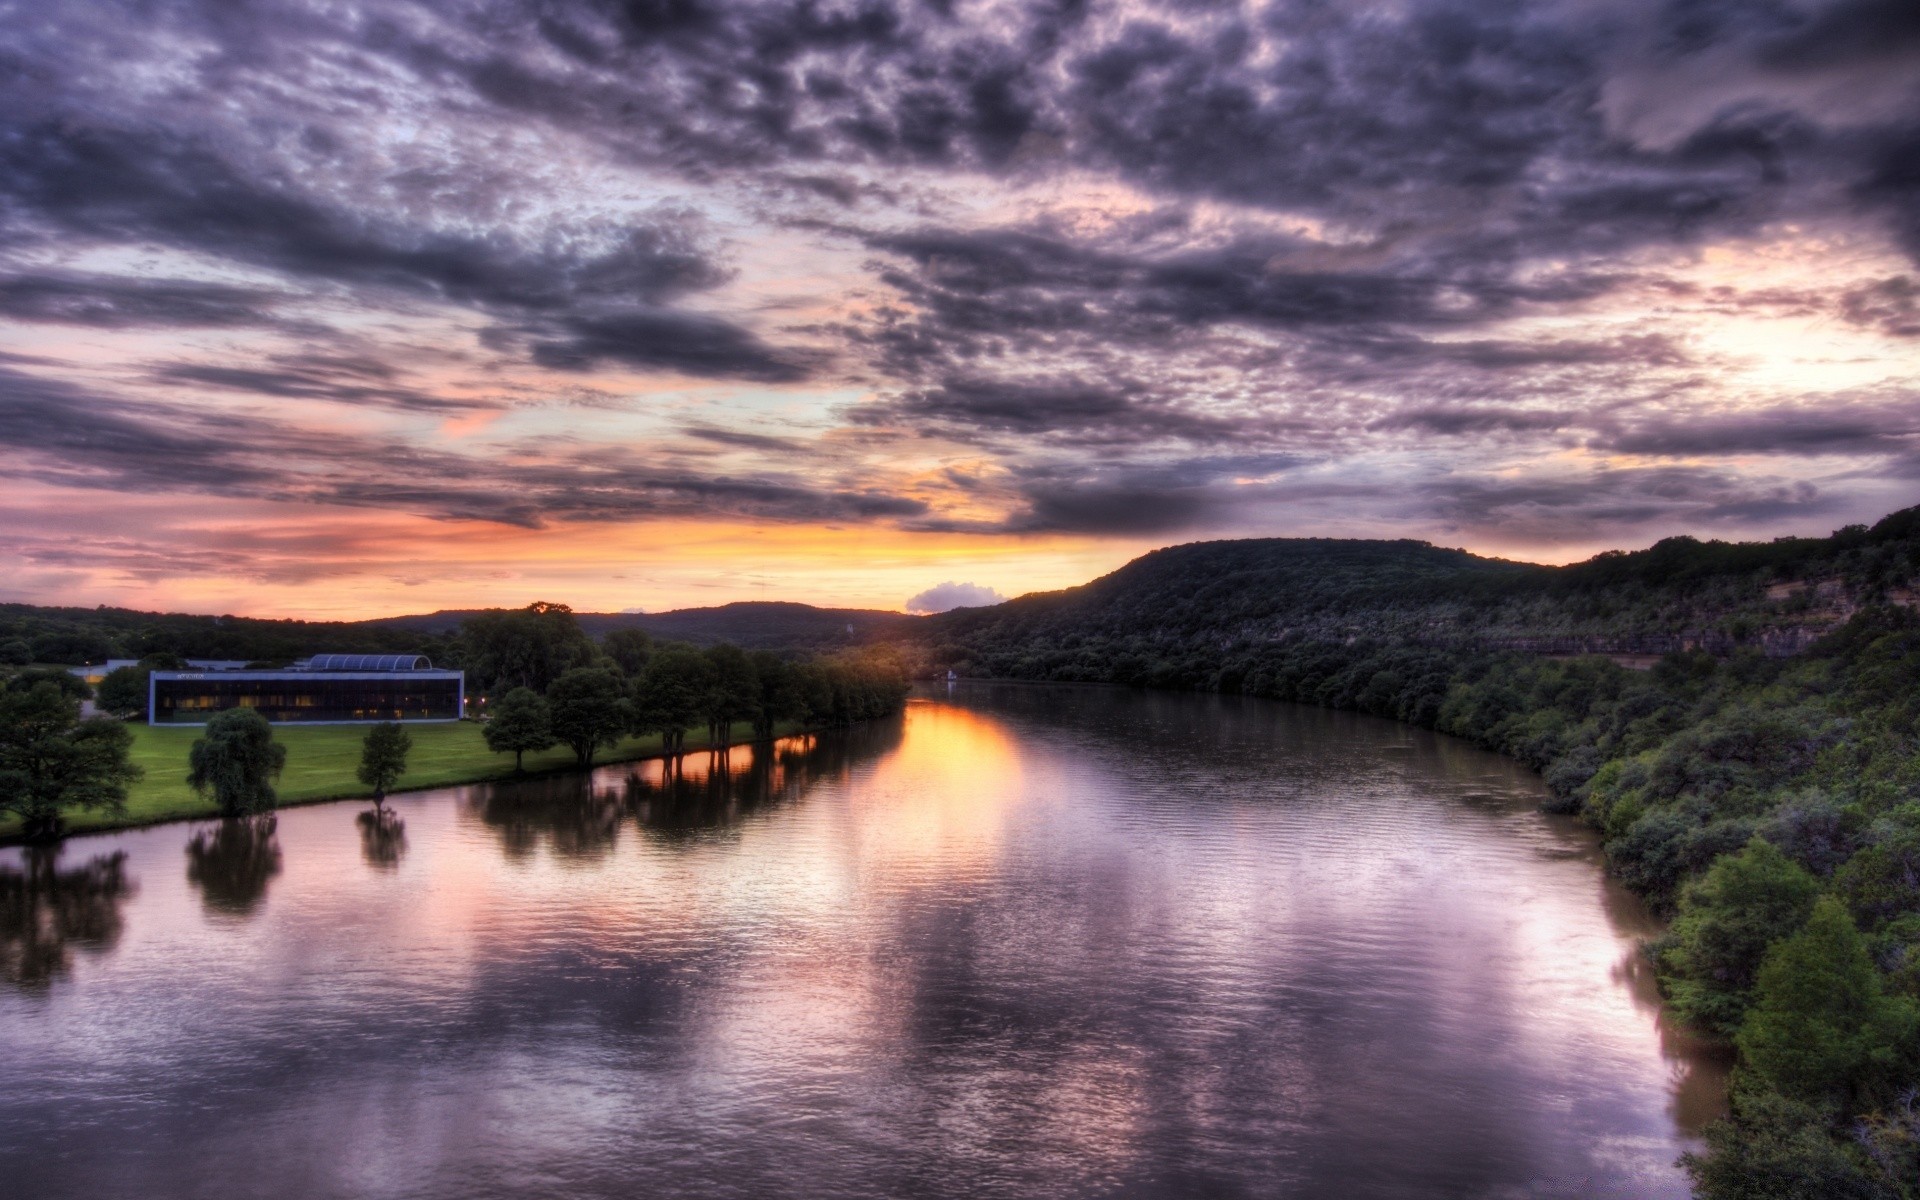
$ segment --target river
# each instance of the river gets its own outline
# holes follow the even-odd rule
[[[1665,1023],[1636,944],[1658,926],[1604,875],[1590,834],[1538,811],[1541,783],[1519,766],[1454,740],[1371,718],[1266,702],[1085,688],[965,684],[919,694],[900,719],[667,772],[657,761],[566,777],[404,794],[377,815],[364,802],[312,805],[248,823],[202,822],[72,839],[56,859],[0,850],[0,1190],[20,1197],[1338,1197],[1682,1197],[1688,1189],[1675,1161],[1724,1102],[1724,1064]]]

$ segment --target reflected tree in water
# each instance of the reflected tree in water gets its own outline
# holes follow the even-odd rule
[[[94,857],[81,867],[59,870],[60,847],[29,847],[19,868],[0,866],[0,978],[25,990],[40,990],[71,969],[74,950],[103,954],[115,945],[123,929],[122,905],[136,890],[125,869],[125,851]]]
[[[577,861],[602,858],[614,848],[625,811],[620,791],[593,787],[591,776],[575,774],[497,784],[480,790],[474,809],[484,824],[497,832],[508,859],[528,858],[544,840],[558,858]]]
[[[897,720],[875,722],[857,729],[704,755],[637,762],[615,786],[594,787],[593,776],[578,774],[500,783],[472,790],[467,810],[496,833],[509,860],[529,857],[545,842],[557,858],[578,862],[598,860],[615,850],[622,826],[630,821],[651,834],[671,837],[732,826],[749,815],[798,798],[822,779],[844,773],[853,763],[883,754],[898,744],[903,726]]]
[[[250,914],[264,897],[271,880],[281,872],[282,857],[276,834],[278,820],[271,815],[222,819],[213,829],[197,831],[187,844],[188,880],[201,890],[203,902],[208,911],[242,915]]]
[[[363,811],[356,815],[363,857],[370,866],[383,869],[397,868],[407,849],[405,821],[393,810],[377,804],[373,810]]]
[[[898,720],[881,720],[847,730],[798,737],[717,756],[705,770],[690,769],[686,759],[669,760],[628,776],[626,802],[640,826],[651,834],[671,840],[733,826],[756,815],[799,800],[822,781],[842,776],[857,763],[873,760],[898,746],[903,727]]]

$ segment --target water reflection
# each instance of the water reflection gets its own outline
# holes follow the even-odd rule
[[[277,820],[291,868],[274,881],[271,920],[206,921],[209,885],[162,872],[133,900],[116,957],[46,998],[0,994],[0,1150],[16,1192],[37,1197],[254,1195],[429,1200],[532,1196],[1021,1197],[1337,1196],[1344,1200],[1615,1195],[1681,1200],[1687,1184],[1674,1164],[1713,1078],[1657,1021],[1631,937],[1653,931],[1640,908],[1603,887],[1590,835],[1539,816],[1537,777],[1455,741],[1365,718],[1235,700],[1082,690],[957,688],[953,700],[913,704],[903,725],[408,799],[406,871],[368,870],[388,848],[357,805],[285,810]],[[172,865],[189,840],[218,862],[219,829],[135,830],[113,844]],[[246,1170],[264,1155],[289,1167],[268,1188]]]
[[[380,805],[375,808],[357,813],[355,820],[360,834],[363,859],[374,868],[390,870],[396,868],[407,851],[406,826],[395,810]]]
[[[619,791],[595,786],[593,776],[568,774],[502,783],[479,789],[474,811],[481,821],[498,834],[502,849],[510,860],[527,860],[543,842],[561,859],[579,862],[602,858],[615,847],[624,810]]]
[[[824,780],[843,777],[857,764],[878,758],[899,746],[903,725],[898,719],[872,723],[857,729],[782,739],[770,745],[740,745],[725,751],[684,755],[676,760],[653,759],[606,768],[589,775],[561,775],[501,783],[470,791],[467,809],[498,836],[502,850],[510,860],[526,860],[543,846],[556,858],[582,865],[604,859],[618,847],[621,831],[630,823],[653,838],[667,840],[727,827],[801,797]]]
[[[272,815],[222,819],[212,830],[198,829],[187,843],[187,880],[201,890],[203,903],[208,912],[242,916],[250,915],[264,898],[271,880],[282,871],[282,853],[277,837],[277,818]]]
[[[0,865],[0,978],[24,990],[41,990],[71,969],[75,949],[97,954],[112,949],[123,929],[122,907],[135,888],[125,869],[127,855],[123,852],[94,856],[84,866],[63,870],[58,868],[61,847],[31,847],[24,851],[20,868]]]

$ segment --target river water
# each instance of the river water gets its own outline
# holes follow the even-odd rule
[[[1677,1159],[1722,1102],[1721,1064],[1663,1024],[1635,943],[1656,927],[1601,871],[1591,837],[1537,811],[1538,779],[1500,757],[1387,721],[1257,701],[1087,689],[971,684],[918,696],[901,719],[665,773],[660,763],[397,797],[383,818],[356,802],[292,809],[250,824],[206,822],[70,840],[56,861],[0,850],[0,1192],[19,1197],[1456,1197],[1685,1196]]]

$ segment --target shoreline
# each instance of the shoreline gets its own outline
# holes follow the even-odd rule
[[[657,748],[624,750],[616,745],[603,757],[597,752],[591,765],[585,768],[572,761],[534,765],[518,772],[510,765],[485,764],[484,768],[396,788],[388,793],[386,798],[445,788],[546,778],[571,773],[588,773],[603,767],[718,751],[703,736],[697,741],[689,730],[687,747],[675,756]],[[73,814],[60,837],[43,845],[58,846],[73,838],[134,830],[181,822],[220,819],[219,808],[209,800],[196,800],[150,813],[131,813],[121,816],[96,811]],[[283,798],[269,811],[352,800],[372,800],[372,791],[356,781],[354,786]],[[729,742],[727,749],[773,745],[792,737],[817,735],[829,731],[826,727],[780,726],[767,744],[749,737]],[[20,832],[16,821],[0,827],[0,849],[31,845]]]

